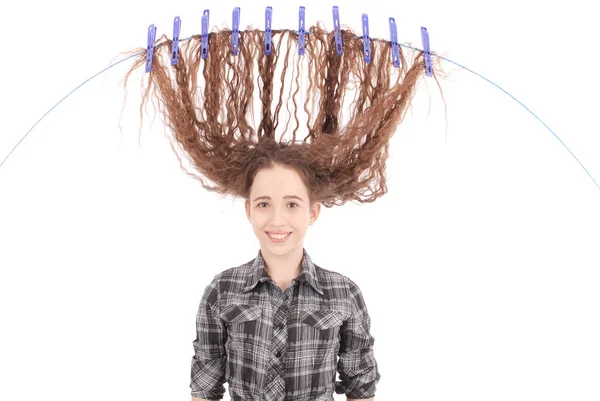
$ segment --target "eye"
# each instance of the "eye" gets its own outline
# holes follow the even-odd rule
[[[260,208],[260,205],[264,204],[268,204],[266,202],[262,202],[256,205]],[[290,204],[295,204],[293,205],[300,206],[295,202],[290,202],[289,204],[288,202],[288,206]]]

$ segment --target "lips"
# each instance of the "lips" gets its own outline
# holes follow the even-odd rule
[[[278,235],[285,235],[284,237],[280,238],[276,238],[270,235],[274,233],[266,232],[267,236],[272,240],[270,241],[278,242],[282,242],[288,239],[291,234],[291,232],[280,234]]]

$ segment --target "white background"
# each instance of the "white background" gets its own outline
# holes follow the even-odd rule
[[[304,245],[315,263],[353,278],[360,286],[371,314],[376,356],[382,376],[375,400],[596,400],[600,398],[600,322],[600,189],[557,138],[526,110],[498,88],[446,61],[442,67],[453,75],[441,83],[449,110],[447,137],[443,102],[433,77],[420,82],[412,109],[392,139],[387,167],[389,193],[372,204],[351,204],[322,210],[318,222],[309,229]],[[223,200],[183,173],[157,118],[146,117],[138,146],[140,80],[130,86],[120,134],[119,123],[124,93],[118,82],[130,66],[125,62],[98,76],[68,97],[30,132],[0,168],[0,400],[190,400],[189,380],[197,307],[205,287],[216,273],[254,259],[260,246],[244,213],[243,200]],[[421,48],[420,26],[428,27],[432,50],[496,82],[532,110],[557,134],[600,185],[599,91],[597,39],[599,27],[590,1],[574,0],[560,6],[540,1],[467,2],[463,1],[393,2],[369,1],[357,7],[341,2],[252,2],[253,8],[236,2],[128,1],[92,3],[56,0],[51,2],[11,2],[1,6],[2,64],[0,163],[46,111],[82,82],[119,59],[119,52],[146,46],[147,26],[156,23],[158,36],[171,35],[174,15],[182,18],[181,39],[201,32],[201,12],[209,7],[211,31],[231,24],[231,9],[241,5],[241,25],[264,29],[264,8],[273,5],[273,29],[297,29],[298,6],[305,5],[307,27],[319,20],[332,30],[331,6],[339,5],[341,23],[360,33],[362,12],[369,14],[371,38],[389,38],[388,17],[396,17],[399,41]]]

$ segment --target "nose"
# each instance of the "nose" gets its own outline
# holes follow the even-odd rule
[[[274,216],[271,220],[271,226],[276,227],[281,227],[285,226],[284,219],[283,219],[279,216]]]
[[[271,225],[275,227],[277,227],[281,226],[281,227],[285,226],[285,212],[284,210],[280,210],[276,208],[272,208],[271,218]]]

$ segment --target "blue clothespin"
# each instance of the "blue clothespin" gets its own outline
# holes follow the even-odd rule
[[[343,54],[343,46],[340,27],[339,11],[338,6],[334,6],[333,8],[334,30],[334,31],[336,46],[337,55],[340,56]]]
[[[179,16],[174,17],[173,36],[172,46],[171,61],[171,65],[175,65],[178,63],[179,43],[179,39],[181,24],[181,20]]]
[[[390,31],[392,51],[392,63],[394,67],[400,67],[400,63],[399,50],[397,36],[397,26],[394,18],[389,17],[389,21]]]
[[[304,55],[305,39],[305,8],[304,6],[300,6],[299,11],[299,28],[298,33],[299,37],[298,42],[298,51],[299,55]]]
[[[265,42],[264,46],[266,55],[271,55],[272,39],[272,32],[271,28],[272,18],[272,8],[273,7],[270,6],[266,7],[265,18]]]
[[[423,45],[425,68],[427,77],[428,76],[432,76],[432,70],[430,52],[430,47],[429,36],[426,28],[425,27],[421,27],[421,33]]]
[[[233,54],[237,56],[239,48],[238,49],[239,37],[239,31],[240,11],[240,7],[236,7],[233,11],[233,15],[232,42],[232,50]]]
[[[362,19],[363,39],[364,62],[369,63],[371,62],[370,39],[369,35],[368,16],[367,14],[362,14]]]
[[[146,65],[146,70],[145,68],[146,74],[150,72],[152,68],[152,62],[155,45],[154,45],[156,34],[156,27],[152,23],[148,29],[147,42]]]
[[[202,18],[202,59],[207,59],[209,50],[208,47],[208,33],[209,13],[209,9],[205,10],[204,11]]]

